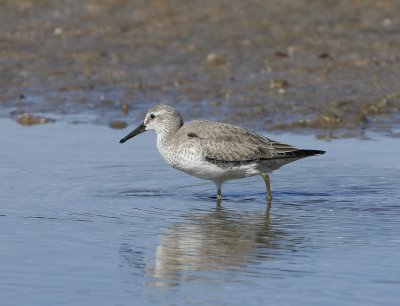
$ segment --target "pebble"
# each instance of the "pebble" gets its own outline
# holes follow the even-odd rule
[[[53,34],[54,32],[54,35],[58,36],[63,34],[63,29],[59,27],[57,27],[56,29],[55,27]]]
[[[219,55],[216,53],[209,53],[206,59],[207,64],[211,66],[220,66],[227,65],[228,63],[228,62],[225,58],[220,55]]]
[[[123,129],[127,127],[127,123],[123,121],[118,120],[114,120],[109,123],[109,127],[113,128],[114,129]]]
[[[283,79],[271,79],[269,83],[269,88],[271,89],[275,89],[279,90],[287,88],[289,85],[288,81],[287,81]]]
[[[122,103],[121,108],[122,112],[127,115],[129,112],[129,107],[127,103]]]
[[[55,121],[54,119],[50,119],[45,117],[37,116],[32,115],[28,113],[23,113],[17,117],[17,122],[22,125],[27,126],[40,124],[44,124]]]

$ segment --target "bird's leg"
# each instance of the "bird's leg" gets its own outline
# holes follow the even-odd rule
[[[215,183],[217,187],[217,201],[219,201],[219,203],[222,199],[222,195],[221,192],[222,182],[217,181],[216,183],[215,181]]]
[[[267,205],[265,217],[265,225],[269,226],[270,224],[270,218],[271,202],[271,198],[268,198],[267,201]]]
[[[267,199],[270,200],[272,199],[272,197],[270,185],[270,181],[269,177],[267,173],[260,173],[260,174],[263,178],[265,182],[267,191]]]

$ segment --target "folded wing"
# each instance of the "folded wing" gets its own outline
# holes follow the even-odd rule
[[[258,160],[282,159],[299,158],[314,155],[323,154],[323,151],[313,150],[305,150],[281,143],[275,141],[253,133],[245,129],[228,124],[214,122],[203,120],[197,120],[184,125],[181,129],[180,133],[184,133],[189,138],[200,143],[206,158],[211,161],[222,162],[240,162]]]

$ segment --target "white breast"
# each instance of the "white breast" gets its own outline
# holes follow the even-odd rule
[[[194,143],[191,145],[187,145],[183,146],[181,145],[176,147],[170,144],[161,142],[157,144],[158,150],[167,163],[173,167],[179,170],[185,171],[201,161],[202,157],[202,151],[200,147]]]
[[[158,146],[160,153],[168,164],[177,169],[199,178],[216,181],[221,181],[244,178],[250,176],[258,174],[260,172],[256,169],[257,163],[238,166],[231,165],[233,166],[222,167],[206,160],[203,154],[201,147],[194,142],[193,145],[189,146],[187,144],[183,146],[173,147],[165,144]]]

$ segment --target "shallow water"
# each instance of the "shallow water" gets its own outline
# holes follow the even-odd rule
[[[3,305],[153,305],[157,304],[170,305],[204,304],[211,305],[338,305],[397,305],[399,300],[400,270],[398,255],[400,251],[400,186],[399,139],[373,137],[372,141],[338,140],[334,142],[322,142],[306,136],[279,135],[271,138],[303,147],[328,150],[326,155],[302,160],[288,165],[271,175],[273,198],[271,210],[266,207],[263,181],[258,177],[227,183],[222,190],[226,198],[218,208],[214,199],[214,185],[173,170],[164,163],[155,147],[155,134],[146,133],[123,145],[117,142],[126,132],[86,124],[74,125],[60,122],[42,126],[24,127],[6,119],[0,119],[0,272],[0,292]]]

